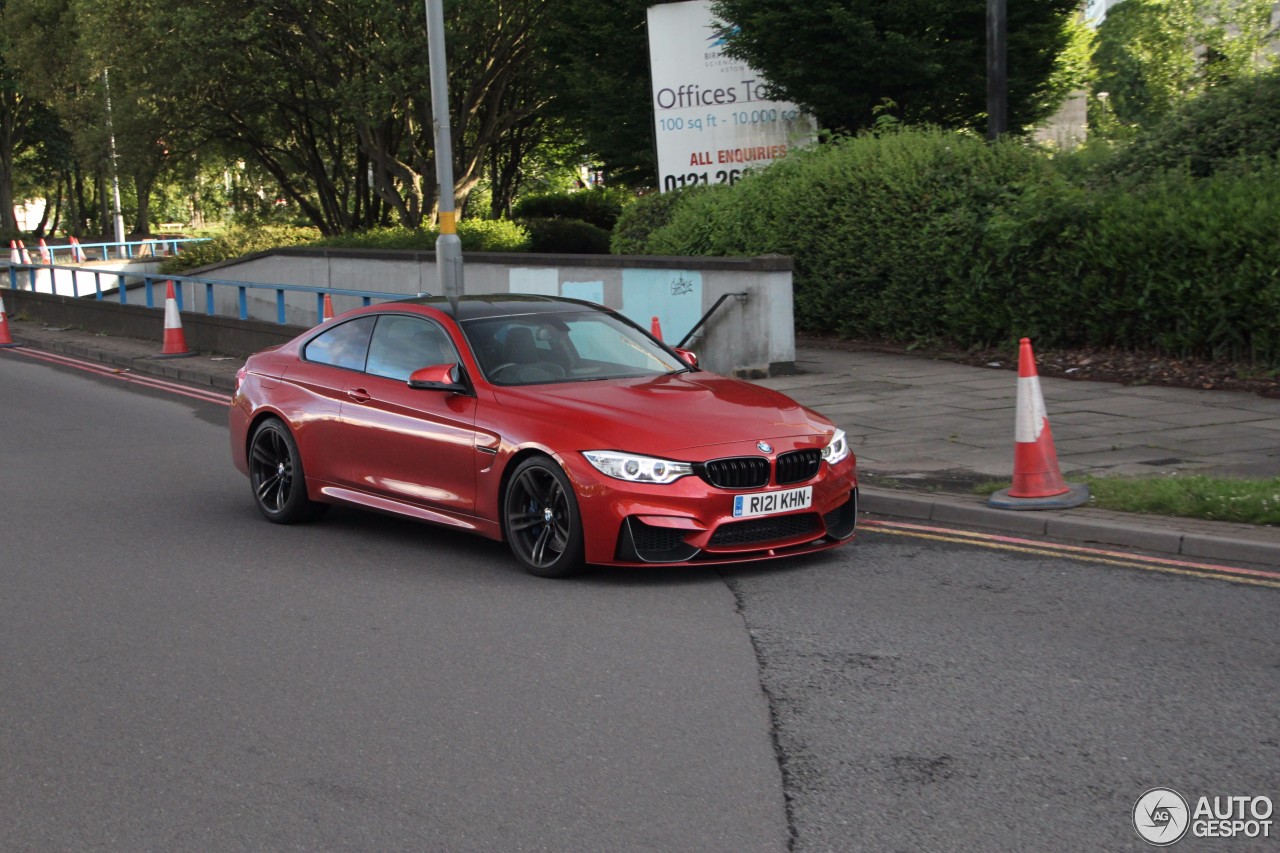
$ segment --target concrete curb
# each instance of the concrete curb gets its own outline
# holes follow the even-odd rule
[[[100,345],[71,338],[60,340],[50,335],[42,335],[38,341],[26,344],[34,349],[46,350],[142,374],[177,380],[199,386],[210,387],[230,393],[234,390],[234,371],[243,364],[243,359],[214,356],[207,353],[196,353],[187,358],[177,360],[161,358],[159,352],[140,356],[136,351],[143,342],[131,341],[129,348],[119,348],[105,343]],[[107,341],[120,342],[120,338],[106,338]]]

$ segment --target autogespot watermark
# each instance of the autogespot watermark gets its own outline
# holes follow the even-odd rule
[[[1169,846],[1179,841],[1189,833],[1196,838],[1240,838],[1255,839],[1271,837],[1273,805],[1269,796],[1199,796],[1193,808],[1186,798],[1171,788],[1157,787],[1146,791],[1135,803],[1132,814],[1133,825],[1141,838],[1155,846]]]

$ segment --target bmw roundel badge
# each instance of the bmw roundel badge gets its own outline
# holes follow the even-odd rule
[[[763,441],[759,441],[756,446],[761,452],[766,453],[772,453],[773,449],[772,445],[767,442]]]

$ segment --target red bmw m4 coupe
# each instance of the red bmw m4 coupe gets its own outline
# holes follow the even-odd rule
[[[825,418],[775,391],[700,370],[692,353],[669,348],[617,312],[577,300],[505,294],[462,297],[454,308],[442,297],[415,298],[356,309],[320,325],[284,345],[254,354],[240,371],[229,418],[232,459],[249,480],[257,507],[270,522],[291,523],[317,518],[330,504],[341,503],[415,518],[505,541],[518,562],[535,575],[559,578],[593,565],[693,564],[750,561],[818,551],[852,539],[857,519],[857,470],[844,433]]]

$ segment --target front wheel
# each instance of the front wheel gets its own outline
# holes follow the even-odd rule
[[[526,459],[518,465],[512,474],[503,500],[502,524],[504,535],[514,556],[531,573],[541,577],[558,578],[576,574],[584,569],[584,550],[581,518],[572,485],[563,470],[550,458],[538,456]]]
[[[311,520],[319,517],[329,506],[310,501],[307,496],[304,471],[296,443],[285,424],[275,417],[262,422],[253,433],[249,450],[250,481],[256,505],[261,513],[269,520],[275,523],[288,524]]]

